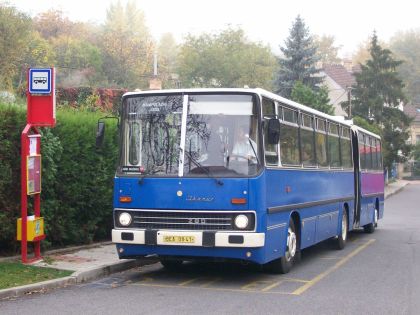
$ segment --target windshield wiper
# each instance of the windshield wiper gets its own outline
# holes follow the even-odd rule
[[[248,139],[248,140],[255,156],[257,161],[258,165],[260,165],[259,159],[253,144],[249,136]]]
[[[217,185],[223,186],[224,183],[220,180],[211,175],[210,171],[207,169],[202,165],[192,156],[190,152],[186,151],[181,148],[178,149],[182,152],[183,151],[189,158],[191,162],[192,162],[210,178],[214,179]]]

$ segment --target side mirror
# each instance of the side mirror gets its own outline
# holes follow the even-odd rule
[[[267,138],[268,144],[278,144],[280,137],[280,123],[278,119],[271,119],[268,121],[267,132]]]
[[[98,148],[102,147],[104,139],[105,131],[105,122],[101,121],[98,121],[97,127],[96,140],[96,147]]]

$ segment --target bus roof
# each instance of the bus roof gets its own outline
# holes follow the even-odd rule
[[[255,94],[269,98],[303,111],[307,112],[340,124],[345,125],[349,127],[354,127],[358,130],[375,137],[380,138],[379,136],[362,128],[355,125],[352,120],[345,120],[343,116],[335,116],[329,115],[309,107],[290,100],[268,91],[264,89],[258,88],[189,88],[187,89],[177,89],[155,90],[128,92],[123,95],[123,97],[127,96],[144,95],[167,94],[190,93],[246,93]]]
[[[366,134],[374,137],[378,139],[380,139],[380,136],[365,129],[356,125],[354,125],[353,124],[352,129],[357,131],[358,132],[360,131]]]

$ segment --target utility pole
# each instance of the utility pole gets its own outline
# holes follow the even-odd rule
[[[352,113],[351,109],[352,105],[351,103],[352,97],[351,93],[352,89],[352,87],[347,87],[349,108],[348,109],[348,118],[351,119],[352,117]]]
[[[160,78],[158,76],[158,67],[157,52],[155,52],[153,58],[153,76],[150,78],[149,83],[149,89],[152,90],[158,90],[162,89],[162,82]]]

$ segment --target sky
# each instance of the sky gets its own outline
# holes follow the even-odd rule
[[[416,0],[401,0],[397,1],[385,0],[355,0],[349,1],[335,0],[295,0],[289,1],[275,0],[213,0],[209,1],[191,0],[135,0],[136,6],[144,12],[147,24],[154,38],[158,40],[163,33],[169,32],[173,34],[178,42],[182,42],[183,37],[188,34],[196,35],[205,32],[217,32],[229,26],[242,28],[251,40],[268,44],[275,53],[279,53],[279,45],[284,46],[284,40],[288,37],[290,28],[297,15],[301,16],[312,34],[320,35],[334,35],[337,45],[342,47],[340,51],[340,57],[350,57],[357,49],[360,44],[368,40],[375,29],[380,41],[387,41],[399,31],[416,30],[420,29],[420,21],[419,17],[420,5]],[[13,5],[32,16],[52,8],[62,10],[67,17],[75,21],[88,21],[100,24],[105,20],[107,7],[116,0],[8,0],[8,3]],[[121,0],[122,4],[128,0]]]

